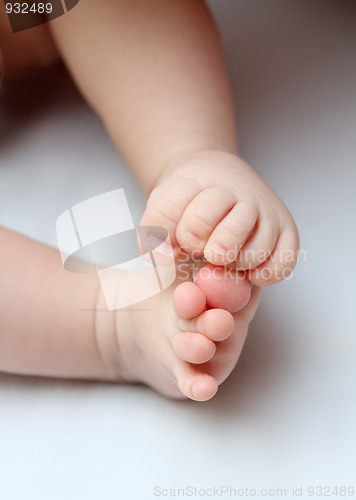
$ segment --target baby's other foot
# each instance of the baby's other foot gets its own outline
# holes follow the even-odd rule
[[[248,326],[257,308],[259,297],[259,289],[254,287],[248,305],[242,307],[250,297],[250,285],[246,294],[246,285],[241,282],[234,286],[230,282],[229,291],[243,309],[233,315],[222,308],[207,309],[205,293],[192,281],[183,281],[177,268],[178,277],[175,283],[159,294],[124,310],[120,310],[115,313],[116,335],[118,346],[117,362],[119,366],[120,380],[124,382],[139,382],[149,385],[162,394],[172,398],[182,398],[186,397],[199,401],[204,401],[213,397],[219,386],[228,376],[235,366],[243,346],[247,334]],[[119,287],[131,294],[145,279],[146,269],[124,274]],[[225,288],[217,285],[215,291],[219,296],[220,303],[224,306],[224,294],[228,302]],[[208,290],[208,281],[214,279],[212,274],[205,282],[205,292]]]
[[[237,156],[228,153],[215,151],[205,151],[190,155],[167,173],[151,193],[141,224],[160,226],[168,230],[172,242],[176,250],[180,246],[188,253],[202,255],[212,264],[221,266],[233,263],[240,270],[248,270],[249,281],[256,285],[269,285],[285,278],[291,273],[296,263],[299,246],[299,236],[294,220],[285,205],[254,170]]]

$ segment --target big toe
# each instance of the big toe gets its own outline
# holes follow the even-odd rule
[[[233,269],[228,269],[224,267],[208,264],[200,269],[196,277],[195,283],[205,295],[207,305],[212,308],[220,308],[228,311],[234,313],[242,309],[249,301],[251,294],[251,285],[243,273],[234,271]]]

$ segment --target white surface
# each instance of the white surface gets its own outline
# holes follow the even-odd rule
[[[354,6],[352,2],[217,0],[213,3],[223,35],[236,97],[241,152],[288,204],[298,223],[306,256],[296,269],[293,279],[264,291],[263,300],[237,368],[212,401],[202,404],[168,401],[144,387],[58,381],[0,375],[0,498],[5,500],[154,499],[153,487],[182,488],[191,485],[200,488],[225,485],[237,488],[288,488],[287,498],[292,498],[292,488],[303,486],[305,495],[308,485],[356,485],[356,423],[355,256],[356,175],[355,170],[355,53]],[[38,89],[43,98],[36,97],[24,116],[11,119],[6,115],[0,138],[0,223],[55,245],[55,222],[59,214],[76,203],[109,190],[124,187],[136,225],[144,207],[144,199],[99,122],[64,78]]]

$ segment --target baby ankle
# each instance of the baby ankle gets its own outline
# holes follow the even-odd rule
[[[122,354],[117,336],[116,325],[116,313],[114,310],[109,312],[104,295],[99,284],[94,315],[94,332],[98,353],[101,359],[108,380],[114,382],[125,382]]]

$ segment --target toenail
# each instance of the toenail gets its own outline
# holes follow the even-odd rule
[[[195,383],[193,383],[191,387],[191,393],[194,399],[197,399],[198,397],[198,392],[196,388],[194,388]]]
[[[190,240],[193,244],[197,246],[200,245],[202,240],[195,234],[190,232],[187,232],[187,235]]]
[[[169,256],[173,255],[173,250],[171,245],[165,240],[151,233],[147,236],[147,240],[152,247],[152,248],[156,250],[160,253],[164,255]]]
[[[227,249],[218,243],[213,243],[210,248],[211,248],[211,250],[217,254],[222,255],[226,254],[227,253]]]

